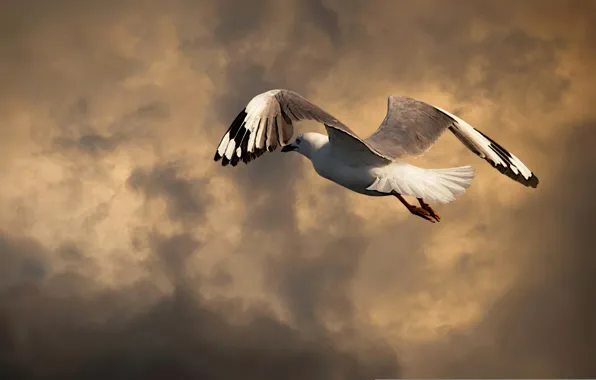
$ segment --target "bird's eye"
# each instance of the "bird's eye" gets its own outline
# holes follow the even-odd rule
[[[300,144],[301,140],[299,139],[297,139],[296,142],[298,145]]]

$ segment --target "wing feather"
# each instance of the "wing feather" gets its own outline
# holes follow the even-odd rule
[[[538,179],[518,158],[493,140],[458,117],[442,109],[418,100],[407,97],[389,96],[387,114],[380,126],[371,136],[364,140],[368,145],[381,154],[395,160],[403,157],[420,155],[427,151],[448,128],[467,148],[485,160],[501,173],[526,186],[537,187]]]
[[[234,166],[241,160],[247,163],[258,157],[266,151],[273,151],[279,146],[286,146],[294,135],[293,122],[305,120],[313,120],[323,123],[327,129],[330,140],[335,145],[355,145],[348,147],[354,150],[364,151],[368,155],[372,154],[385,160],[391,161],[372,149],[350,129],[331,115],[295,92],[287,90],[272,90],[255,96],[239,114],[232,123],[222,138],[215,154],[214,161],[222,160],[222,165],[225,166],[230,163]]]
[[[377,130],[365,140],[375,149],[381,153],[394,159],[406,156],[422,154],[428,150],[440,136],[455,121],[434,107],[421,101],[407,97],[388,96],[387,115]]]
[[[536,188],[539,182],[537,176],[518,158],[489,137],[460,118],[437,107],[442,112],[453,119],[455,123],[449,127],[449,130],[469,149],[477,155],[482,158],[501,173],[525,186]]]

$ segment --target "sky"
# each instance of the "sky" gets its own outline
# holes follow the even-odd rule
[[[283,0],[55,1],[3,0],[0,19],[0,378],[23,379],[234,379],[363,379],[409,377],[596,377],[596,245],[592,239],[596,164],[596,1]],[[247,165],[223,168],[212,160],[218,142],[235,116],[253,96],[273,88],[292,89],[316,103],[365,138],[384,120],[388,95],[411,96],[455,113],[517,155],[541,180],[537,189],[526,188],[503,176],[446,133],[426,155],[408,161],[429,169],[472,164],[478,173],[470,189],[454,203],[434,207],[443,219],[435,225],[409,214],[397,199],[368,197],[348,191],[316,175],[308,161],[297,154],[268,153]],[[324,132],[323,126],[305,121],[301,130]]]

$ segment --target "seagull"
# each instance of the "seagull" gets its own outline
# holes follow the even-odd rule
[[[235,167],[241,160],[247,164],[267,152],[272,152],[281,146],[281,152],[297,152],[310,160],[315,171],[322,177],[355,192],[369,196],[396,196],[412,214],[434,223],[440,221],[440,215],[426,202],[449,203],[465,192],[474,178],[474,169],[470,166],[439,169],[425,169],[405,163],[403,159],[412,156],[422,156],[446,130],[451,131],[467,148],[486,161],[501,173],[525,186],[536,188],[539,182],[537,177],[515,156],[489,137],[460,118],[440,108],[406,96],[389,96],[386,117],[376,131],[364,140],[348,127],[331,115],[296,92],[283,89],[275,89],[256,95],[237,116],[221,139],[214,157],[215,162],[220,160],[223,166],[230,164]],[[323,123],[328,135],[309,132],[298,135],[290,144],[294,131],[293,123],[303,120],[312,120]],[[416,197],[420,206],[410,204],[403,196]]]

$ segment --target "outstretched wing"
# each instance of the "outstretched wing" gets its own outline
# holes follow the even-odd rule
[[[213,159],[218,162],[221,158],[223,167],[230,163],[233,167],[240,161],[247,163],[262,155],[266,151],[274,151],[279,145],[284,146],[289,142],[293,135],[293,122],[304,120],[313,120],[323,123],[326,127],[330,140],[335,145],[355,145],[369,147],[354,132],[334,117],[297,93],[287,90],[279,89],[265,92],[254,97],[238,115],[222,138]]]
[[[453,119],[434,107],[421,101],[406,97],[389,96],[386,116],[378,129],[365,140],[378,151],[394,159],[412,155],[419,155],[427,151],[447,128],[454,123]]]
[[[454,124],[449,127],[450,131],[469,149],[487,162],[501,173],[525,186],[536,188],[538,186],[539,180],[531,170],[520,160],[515,156],[489,137],[460,118],[441,109],[437,108],[454,120]]]
[[[364,140],[371,148],[383,155],[392,159],[423,154],[432,146],[445,130],[449,129],[464,145],[503,174],[526,186],[536,187],[538,183],[537,177],[515,156],[487,136],[458,117],[439,108],[408,97],[389,96],[388,101],[388,108],[386,117],[378,129],[371,136]]]

